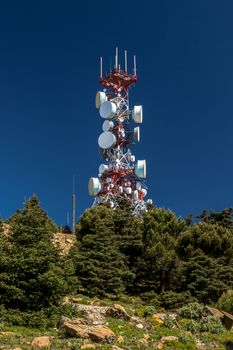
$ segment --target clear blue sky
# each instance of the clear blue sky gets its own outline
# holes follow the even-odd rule
[[[22,206],[23,200],[36,193],[45,209],[58,224],[66,223],[66,213],[71,210],[72,174],[76,173],[77,187],[77,209],[78,215],[93,203],[87,192],[88,177],[98,175],[98,167],[102,160],[98,153],[97,140],[101,131],[102,121],[94,105],[95,94],[98,89],[99,57],[103,56],[108,69],[109,57],[114,55],[115,45],[120,48],[123,59],[123,50],[127,49],[129,55],[137,54],[139,82],[130,92],[130,104],[142,104],[144,109],[144,122],[141,127],[141,142],[134,149],[137,159],[147,159],[149,196],[159,206],[172,209],[177,215],[198,214],[205,208],[219,210],[233,205],[233,0],[188,0],[112,1],[22,1],[1,1],[0,8],[0,147],[1,161],[0,184],[0,213],[5,219]]]

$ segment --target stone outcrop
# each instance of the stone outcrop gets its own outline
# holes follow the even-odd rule
[[[65,255],[68,254],[68,253],[75,243],[76,241],[76,237],[74,234],[56,233],[55,233],[52,238],[52,242],[55,246],[61,250],[61,255]]]
[[[126,311],[124,307],[118,304],[114,304],[113,306],[109,307],[106,311],[106,315],[112,317],[119,318],[128,321],[130,320],[130,317]]]
[[[57,326],[58,330],[62,328],[66,330],[67,334],[72,337],[76,337],[84,339],[88,338],[95,342],[105,342],[110,343],[115,339],[115,335],[113,331],[109,328],[107,326],[99,325],[93,325],[87,324],[88,322],[89,321],[82,318],[78,319],[69,319],[64,317],[58,322]]]
[[[34,347],[45,348],[49,349],[51,345],[50,338],[49,336],[42,336],[40,337],[35,337],[33,340],[31,344],[33,348]]]

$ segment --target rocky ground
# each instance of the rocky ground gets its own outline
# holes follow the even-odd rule
[[[233,316],[212,308],[194,304],[188,306],[174,312],[167,312],[163,310],[156,310],[151,306],[145,305],[140,299],[123,297],[117,301],[92,299],[82,296],[76,297],[65,297],[63,304],[71,304],[77,311],[77,317],[73,318],[62,316],[53,329],[45,330],[31,329],[19,327],[1,327],[0,338],[0,349],[22,350],[35,349],[59,349],[76,350],[80,349],[127,350],[145,349],[149,350],[184,349],[189,350],[196,349],[202,350],[215,349],[219,350],[228,349],[233,349]]]

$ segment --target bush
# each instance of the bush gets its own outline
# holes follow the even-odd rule
[[[233,290],[231,289],[228,290],[222,294],[217,303],[216,302],[216,307],[219,309],[223,310],[230,313],[233,313]]]
[[[190,319],[197,320],[201,318],[201,314],[203,307],[202,305],[196,302],[183,307],[179,310],[179,315],[184,318]]]
[[[218,334],[218,333],[222,333],[226,330],[222,324],[220,319],[216,317],[212,316],[208,316],[208,317],[203,318],[200,323],[200,331],[203,332],[208,332]]]

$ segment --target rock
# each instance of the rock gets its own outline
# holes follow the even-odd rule
[[[122,343],[124,343],[124,337],[123,336],[119,336],[117,339],[117,342],[121,344]]]
[[[144,339],[139,339],[138,342],[142,347],[143,348],[148,347],[148,341],[147,340],[143,338]]]
[[[144,328],[143,324],[140,323],[135,326],[139,329],[143,329]]]
[[[155,349],[162,350],[164,349],[164,343],[160,341],[158,341],[155,346],[156,346]]]
[[[71,322],[64,322],[63,326],[60,328],[64,328],[68,334],[69,335],[73,337],[84,338],[88,338],[88,334],[85,329],[78,325]]]
[[[222,321],[225,326],[228,330],[232,330],[233,328],[233,315],[224,311],[222,311],[223,315],[224,315],[222,319]]]
[[[114,340],[115,336],[114,332],[109,328],[105,326],[101,326],[100,325],[96,326],[92,326],[87,328],[88,335],[93,341],[100,342],[105,342],[110,343]]]
[[[12,332],[6,331],[1,331],[0,334],[0,336],[15,336],[16,334]]]
[[[125,350],[117,346],[114,345],[110,347],[110,350]]]
[[[124,307],[118,304],[114,304],[113,306],[108,308],[106,311],[106,315],[112,317],[123,319],[127,321],[131,320],[130,319],[130,317],[126,311]]]
[[[63,328],[64,327],[64,323],[69,323],[77,325],[85,325],[89,324],[88,320],[84,318],[76,318],[72,319],[72,320],[66,317],[62,316],[60,320],[58,322],[56,326],[57,329]]]
[[[164,319],[162,318],[160,313],[155,313],[157,314],[153,314],[152,317],[153,321],[155,321],[155,324],[159,326],[162,326],[164,323]]]
[[[163,343],[171,341],[175,341],[179,339],[178,337],[174,336],[163,336],[160,340],[160,342],[164,342]]]
[[[32,342],[31,344],[32,346],[36,346],[42,348],[50,348],[51,345],[50,338],[49,336],[42,336],[40,337],[35,337]]]
[[[21,348],[17,347],[18,348],[11,349],[14,350],[23,350]]]
[[[94,341],[97,342],[104,342],[111,343],[115,337],[115,333],[111,331],[111,329],[105,326],[97,325],[98,326],[93,325],[89,326],[85,324],[77,323],[77,320],[81,320],[79,319],[75,319],[73,320],[66,321],[60,324],[60,328],[64,328],[68,334],[68,335],[76,337],[86,339],[84,338],[89,338]]]
[[[207,306],[205,306],[202,311],[201,315],[203,316],[201,317],[206,317],[211,315],[212,316],[220,318],[220,319],[224,317],[223,311],[222,313],[219,309],[218,311],[218,309]]]
[[[96,346],[94,344],[88,343],[83,345],[82,345],[80,349],[96,349]]]

